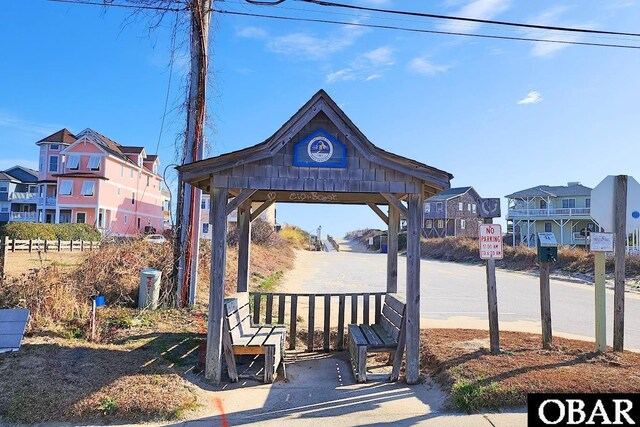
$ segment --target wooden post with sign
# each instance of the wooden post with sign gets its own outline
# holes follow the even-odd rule
[[[627,189],[628,176],[624,175],[620,175],[615,177],[614,190],[614,215],[615,237],[614,247],[615,265],[614,308],[613,345],[613,351],[623,351],[624,345],[624,316],[625,294],[625,267],[626,245],[627,236],[626,229]]]
[[[606,252],[613,252],[613,233],[590,233],[590,251],[594,252],[595,264],[595,272],[594,276],[595,288],[595,329],[596,351],[601,352],[606,352],[606,300],[605,277],[605,270]]]
[[[541,314],[542,333],[543,349],[551,349],[552,337],[551,309],[550,307],[550,284],[549,282],[550,266],[548,262],[542,262],[540,265],[540,292]]]
[[[503,244],[502,239],[501,226],[497,224],[492,224],[492,219],[486,218],[485,223],[479,226],[479,235],[480,259],[486,259],[487,295],[489,324],[490,342],[490,349],[492,354],[499,354],[500,350],[499,343],[499,332],[495,267],[495,259],[503,259]]]

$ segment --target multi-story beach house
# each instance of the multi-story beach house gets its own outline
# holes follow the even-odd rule
[[[29,221],[34,222],[36,217],[38,172],[34,170],[21,166],[15,166],[4,171],[0,171],[0,224],[15,221]]]
[[[106,235],[133,236],[142,233],[163,230],[163,203],[165,198],[161,191],[162,179],[158,173],[159,160],[156,154],[147,154],[143,146],[124,146],[93,130],[87,129],[75,135],[65,128],[35,143],[40,147],[36,216],[35,221],[51,223],[92,223]]]
[[[584,186],[579,182],[570,182],[565,186],[555,186],[541,185],[516,192],[505,196],[508,200],[507,223],[507,230],[512,233],[513,245],[520,244],[532,247],[537,245],[537,232],[553,232],[559,244],[574,246],[586,245],[588,232],[596,230],[597,226],[590,215],[591,207],[591,188]]]
[[[441,192],[425,200],[424,205],[424,233],[426,237],[440,237],[457,236],[478,237],[478,224],[480,220],[477,207],[481,199],[477,192],[471,186],[465,187],[451,188]]]

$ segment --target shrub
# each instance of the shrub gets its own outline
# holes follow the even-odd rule
[[[4,226],[4,232],[8,238],[20,240],[38,239],[45,240],[91,240],[96,241],[101,239],[101,234],[96,228],[89,224],[73,224],[69,223],[61,224],[36,223],[18,222],[13,222]]]
[[[281,229],[279,233],[280,236],[288,241],[296,248],[306,248],[308,245],[310,237],[309,233],[296,226],[285,224]]]

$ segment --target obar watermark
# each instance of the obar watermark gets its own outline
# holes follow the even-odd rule
[[[632,426],[640,425],[640,394],[541,394],[533,393],[528,395],[528,427],[547,426]]]

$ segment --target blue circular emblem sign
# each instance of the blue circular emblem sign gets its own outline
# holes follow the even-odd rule
[[[326,137],[322,136],[317,136],[309,141],[307,148],[307,152],[310,158],[314,161],[320,163],[324,162],[330,159],[333,153],[333,144]]]
[[[632,216],[635,220],[636,219],[640,218],[640,212],[638,211],[634,211],[632,212]]]

